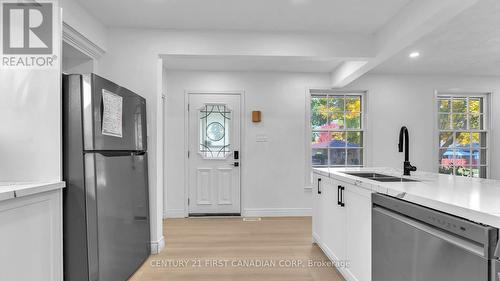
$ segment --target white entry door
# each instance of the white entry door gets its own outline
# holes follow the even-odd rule
[[[188,104],[189,128],[189,176],[188,180],[189,190],[189,215],[212,214],[240,214],[240,163],[241,155],[240,150],[241,102],[239,94],[189,94]]]

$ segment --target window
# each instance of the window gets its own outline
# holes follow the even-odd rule
[[[313,167],[344,167],[351,166],[356,167],[363,166],[363,115],[362,108],[363,96],[359,94],[347,94],[334,93],[330,94],[311,94],[311,117],[310,115],[312,134],[311,140],[312,150],[312,163]]]
[[[487,95],[439,95],[437,100],[438,112],[439,144],[439,172],[445,174],[450,174],[471,177],[486,178],[488,166],[488,128]]]
[[[199,152],[203,157],[205,159],[225,159],[230,152],[230,133],[231,111],[225,104],[207,104],[199,109]]]

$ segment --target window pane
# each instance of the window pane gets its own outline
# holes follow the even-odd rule
[[[312,135],[312,147],[313,149],[318,148],[327,148],[329,144],[330,140],[330,133],[328,132],[313,132]]]
[[[346,150],[344,149],[330,149],[330,165],[342,166],[346,165]]]
[[[328,101],[329,103],[329,107],[331,112],[344,112],[344,105],[345,101],[344,96],[330,96]]]
[[[449,99],[439,99],[438,102],[438,112],[449,113],[450,111],[451,100]]]
[[[482,130],[483,128],[483,115],[477,114],[471,114],[470,116],[469,114],[469,119],[470,129],[475,130]]]
[[[314,129],[322,129],[326,128],[328,115],[327,100],[325,97],[311,97],[311,127]]]
[[[344,112],[334,112],[329,114],[329,125],[326,127],[329,129],[343,129],[345,128],[344,123]]]
[[[347,132],[347,146],[350,147],[362,147],[363,145],[363,136],[362,132]]]
[[[478,178],[486,178],[487,176],[487,167],[485,166],[476,166],[478,167],[473,167],[472,171],[473,175],[471,176]]]
[[[346,133],[344,132],[331,132],[331,140],[329,146],[332,147],[346,147]]]
[[[453,166],[454,154],[454,150],[450,148],[448,149],[440,149],[439,152],[439,164],[444,167],[451,167]]]
[[[208,104],[199,110],[199,152],[206,158],[224,158],[231,152],[230,143],[230,131],[232,119],[231,112],[227,106],[222,104]]]
[[[473,165],[487,165],[487,153],[486,149],[476,149],[472,151],[473,155]]]
[[[361,98],[362,97],[358,96],[353,97],[351,96],[346,98],[346,112],[361,112]]]
[[[471,151],[468,149],[459,149],[455,150],[455,158],[453,162],[455,166],[464,166],[468,167],[468,166],[472,165],[471,160]]]
[[[469,112],[472,113],[476,113],[478,114],[483,113],[482,98],[470,98],[469,101]]]
[[[466,114],[452,114],[452,128],[455,129],[459,130],[463,130],[467,129],[467,121]]]
[[[480,171],[481,167],[477,166],[472,166],[471,169],[471,176],[475,178],[479,178],[480,176]]]
[[[315,166],[321,166],[328,165],[328,149],[312,149],[312,165]]]
[[[449,132],[441,132],[439,137],[440,147],[448,147],[452,145],[453,143],[453,133]]]
[[[474,147],[487,147],[487,139],[485,131],[480,133],[472,133],[472,142]]]
[[[455,169],[455,175],[460,176],[464,176],[468,177],[472,176],[472,172],[471,167],[465,166],[457,166]]]
[[[347,165],[350,166],[359,166],[363,164],[363,154],[362,149],[347,149]]]
[[[459,132],[461,133],[456,133],[456,142],[454,146],[457,148],[466,148],[468,149],[471,145],[471,133],[465,132]]]
[[[467,111],[467,100],[464,98],[453,98],[452,103],[452,112],[455,113],[466,113]]]
[[[346,128],[349,129],[361,129],[361,114],[359,113],[346,113]]]
[[[452,129],[451,128],[451,124],[450,120],[451,118],[450,114],[439,114],[439,129],[444,130]]]
[[[440,166],[439,169],[439,173],[444,174],[451,174],[449,175],[453,174],[453,167],[451,166]]]

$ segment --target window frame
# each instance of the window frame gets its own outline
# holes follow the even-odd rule
[[[306,140],[306,171],[310,176],[313,167],[312,163],[312,159],[311,136],[314,131],[341,132],[361,132],[363,140],[362,145],[358,148],[352,148],[354,149],[362,149],[362,163],[359,165],[350,165],[352,166],[344,165],[325,165],[320,167],[325,168],[350,168],[365,167],[367,162],[367,150],[368,146],[367,129],[367,91],[354,90],[352,91],[325,89],[310,89],[307,91],[306,108],[306,123],[307,131],[305,142]],[[311,101],[314,96],[336,96],[334,95],[347,97],[352,96],[359,96],[361,99],[361,106],[360,110],[361,118],[361,127],[358,129],[347,129],[345,128],[341,130],[313,130],[311,123]],[[308,185],[310,185],[310,181],[308,181]]]
[[[447,175],[438,171],[441,166],[440,159],[440,133],[444,132],[457,133],[463,132],[466,133],[486,133],[486,147],[479,147],[479,152],[483,149],[486,150],[486,165],[478,165],[480,168],[485,166],[486,172],[485,170],[486,179],[490,178],[492,165],[491,160],[491,154],[492,150],[491,141],[491,130],[492,126],[491,111],[491,92],[477,92],[435,91],[434,107],[435,127],[435,143],[434,147],[435,155],[434,159],[435,167],[435,171],[440,174]],[[483,113],[479,113],[484,116],[483,121],[483,129],[470,129],[470,120],[467,117],[467,126],[469,129],[450,129],[442,130],[439,123],[440,121],[439,114],[440,116],[439,107],[439,100],[448,98],[452,99],[455,98],[482,98],[483,104]],[[469,108],[467,109],[466,115],[470,115]],[[450,111],[450,115],[453,115],[451,104]],[[455,176],[455,168],[452,175]],[[467,176],[472,178],[474,176]]]

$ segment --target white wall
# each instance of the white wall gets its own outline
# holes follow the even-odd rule
[[[94,61],[91,59],[89,59],[67,58],[63,57],[62,62],[62,71],[66,73],[74,74],[83,73],[92,73],[94,68]]]
[[[186,90],[210,91],[224,91],[245,90],[245,120],[243,124],[244,134],[242,152],[242,210],[244,215],[301,215],[310,214],[310,191],[304,189],[305,175],[304,167],[305,147],[304,143],[305,125],[305,105],[306,89],[320,85],[328,85],[330,74],[253,72],[228,72],[182,71],[169,70],[165,72],[167,93],[166,113],[166,147],[168,155],[165,165],[167,191],[166,216],[183,216],[184,210],[184,117],[184,99]],[[263,121],[259,124],[251,123],[251,113],[254,109],[262,111]],[[256,135],[268,136],[268,142],[256,142]]]
[[[399,130],[402,125],[406,125],[409,129],[410,135],[410,161],[422,171],[437,171],[437,140],[436,128],[437,120],[435,112],[436,105],[435,96],[435,91],[446,91],[452,89],[459,91],[474,92],[492,92],[492,125],[491,144],[492,148],[490,174],[491,178],[500,179],[500,132],[497,128],[500,124],[500,113],[496,109],[500,108],[500,77],[472,77],[427,76],[405,75],[378,75],[370,74],[362,77],[349,85],[346,89],[368,90],[368,122],[367,139],[369,158],[371,162],[367,165],[393,167],[401,169],[404,157],[403,153],[398,153],[397,149]]]

